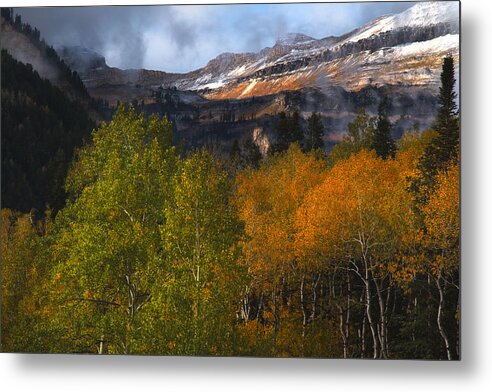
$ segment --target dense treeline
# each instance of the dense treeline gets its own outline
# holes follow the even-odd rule
[[[92,132],[92,142],[78,152],[64,184],[69,200],[54,220],[48,212],[43,220],[7,209],[2,209],[2,300],[2,342],[4,351],[80,352],[118,354],[300,356],[356,358],[412,358],[459,359],[459,132],[456,107],[446,104],[453,88],[441,90],[442,109],[433,131],[409,132],[394,144],[383,104],[374,120],[361,111],[349,128],[348,137],[326,157],[317,148],[323,131],[318,117],[314,113],[304,136],[295,116],[280,115],[279,129],[285,131],[276,152],[261,158],[253,147],[235,147],[225,162],[204,149],[185,155],[173,145],[172,126],[165,118],[145,117],[121,106],[111,122]],[[445,60],[443,85],[455,78]],[[447,134],[453,142],[442,143]],[[439,157],[428,156],[439,150]]]
[[[74,149],[90,138],[90,132],[95,125],[78,103],[70,101],[64,93],[47,80],[41,78],[30,66],[17,61],[10,56],[6,50],[1,51],[1,78],[2,88],[1,93],[2,115],[1,119],[2,133],[2,206],[25,212],[29,212],[33,208],[43,212],[47,205],[51,208],[57,210],[63,206],[66,196],[63,189],[67,168],[73,156]]]

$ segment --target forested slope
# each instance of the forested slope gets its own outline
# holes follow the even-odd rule
[[[63,185],[68,165],[72,159],[75,148],[81,146],[84,140],[88,140],[91,131],[95,124],[89,117],[88,112],[76,102],[70,100],[65,93],[40,76],[31,66],[17,61],[10,56],[5,49],[1,52],[1,78],[2,88],[1,93],[2,115],[1,119],[2,133],[2,207],[27,212],[34,208],[41,212],[48,206],[56,210],[63,206],[65,198]]]

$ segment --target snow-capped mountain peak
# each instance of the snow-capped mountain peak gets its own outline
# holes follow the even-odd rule
[[[396,30],[400,28],[412,28],[429,26],[441,24],[449,24],[456,28],[459,20],[459,1],[427,1],[421,2],[398,14],[382,16],[376,19],[356,30],[347,38],[340,43],[340,45],[349,42],[356,42],[363,39],[392,30]]]
[[[459,19],[459,2],[455,1],[435,1],[433,2],[423,2],[419,3],[405,11],[393,16],[393,28],[403,27],[405,26],[410,27],[434,25],[440,23],[456,23]]]

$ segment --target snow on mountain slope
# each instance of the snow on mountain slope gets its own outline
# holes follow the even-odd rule
[[[399,57],[412,56],[419,56],[425,55],[432,52],[435,53],[439,53],[448,52],[452,53],[459,45],[459,35],[455,34],[449,34],[444,36],[438,37],[431,40],[420,42],[416,42],[409,44],[398,46],[393,49],[393,56],[397,58]]]
[[[393,24],[392,28],[426,26],[439,23],[447,23],[454,24],[459,21],[459,1],[432,1],[430,2],[422,2],[394,16]]]
[[[455,26],[459,20],[459,2],[455,1],[437,1],[433,2],[423,2],[418,4],[399,14],[386,16],[381,17],[356,30],[355,33],[343,41],[339,43],[341,45],[347,42],[355,42],[387,31],[394,30],[405,27],[420,27],[434,25],[441,23],[447,23]]]
[[[452,55],[455,59],[455,63],[459,64],[458,55],[459,35],[454,34],[438,37],[427,41],[411,43],[383,49],[370,53],[362,53],[350,56],[342,60],[326,64],[326,72],[331,75],[332,82],[343,86],[349,90],[356,91],[370,85],[376,87],[395,85],[404,86],[420,86],[434,89],[438,88],[443,56]]]
[[[315,86],[319,80],[328,77],[333,81],[346,88],[359,89],[367,85],[382,85],[386,83],[397,83],[398,75],[393,73],[388,63],[392,62],[402,75],[402,83],[411,83],[411,76],[415,75],[415,82],[419,84],[424,80],[431,83],[440,65],[441,57],[450,53],[457,57],[459,44],[459,2],[421,2],[398,14],[380,17],[366,25],[340,38],[332,37],[317,39],[301,34],[289,34],[278,39],[273,48],[266,48],[258,53],[236,54],[228,53],[219,56],[202,69],[193,72],[174,84],[180,89],[201,90],[209,97],[226,98],[242,97],[275,93],[284,89],[296,89],[308,86]],[[414,61],[416,57],[425,57],[426,61]],[[404,61],[412,71],[405,72]],[[383,67],[390,76],[379,73]],[[415,64],[419,64],[423,69],[415,70]],[[336,77],[343,75],[347,78]]]

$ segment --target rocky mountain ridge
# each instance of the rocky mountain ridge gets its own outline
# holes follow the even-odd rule
[[[438,80],[440,61],[448,53],[459,59],[459,44],[458,3],[450,2],[425,2],[416,5],[400,14],[382,17],[341,37],[330,37],[317,40],[310,37],[296,40],[279,40],[273,48],[267,48],[255,55],[248,55],[244,62],[231,67],[230,62],[224,62],[218,71],[207,66],[192,75],[172,83],[181,89],[202,90],[205,95],[211,98],[233,98],[259,95],[286,90],[318,86],[320,78],[323,85],[327,82],[323,79],[329,78],[332,85],[340,85],[349,90],[356,90],[369,86],[377,87],[399,83],[411,84],[415,81],[422,85],[422,76],[429,75],[425,79],[429,85],[435,85]],[[402,69],[402,63],[410,71],[403,74],[402,80],[394,81],[392,75],[384,65],[390,63],[394,65],[396,70]],[[347,73],[353,76],[347,79]],[[425,41],[429,45],[421,45]],[[223,57],[219,56],[214,62]]]
[[[289,90],[297,90],[310,87],[323,89],[334,86],[340,86],[349,91],[358,91],[366,87],[379,87],[396,85],[421,86],[435,90],[438,84],[441,60],[450,53],[459,64],[459,3],[438,1],[419,3],[399,14],[380,17],[367,24],[339,37],[329,37],[318,39],[299,33],[291,33],[279,38],[273,47],[267,47],[256,53],[224,53],[211,60],[201,69],[182,74],[145,70],[121,70],[103,65],[86,68],[82,75],[85,84],[96,95],[114,100],[118,93],[123,94],[121,101],[138,98],[145,99],[153,89],[160,87],[195,91],[208,99],[236,99],[273,94]],[[67,58],[71,65],[75,55]],[[125,97],[123,93],[125,89],[130,93]],[[77,70],[81,65],[74,65]]]

